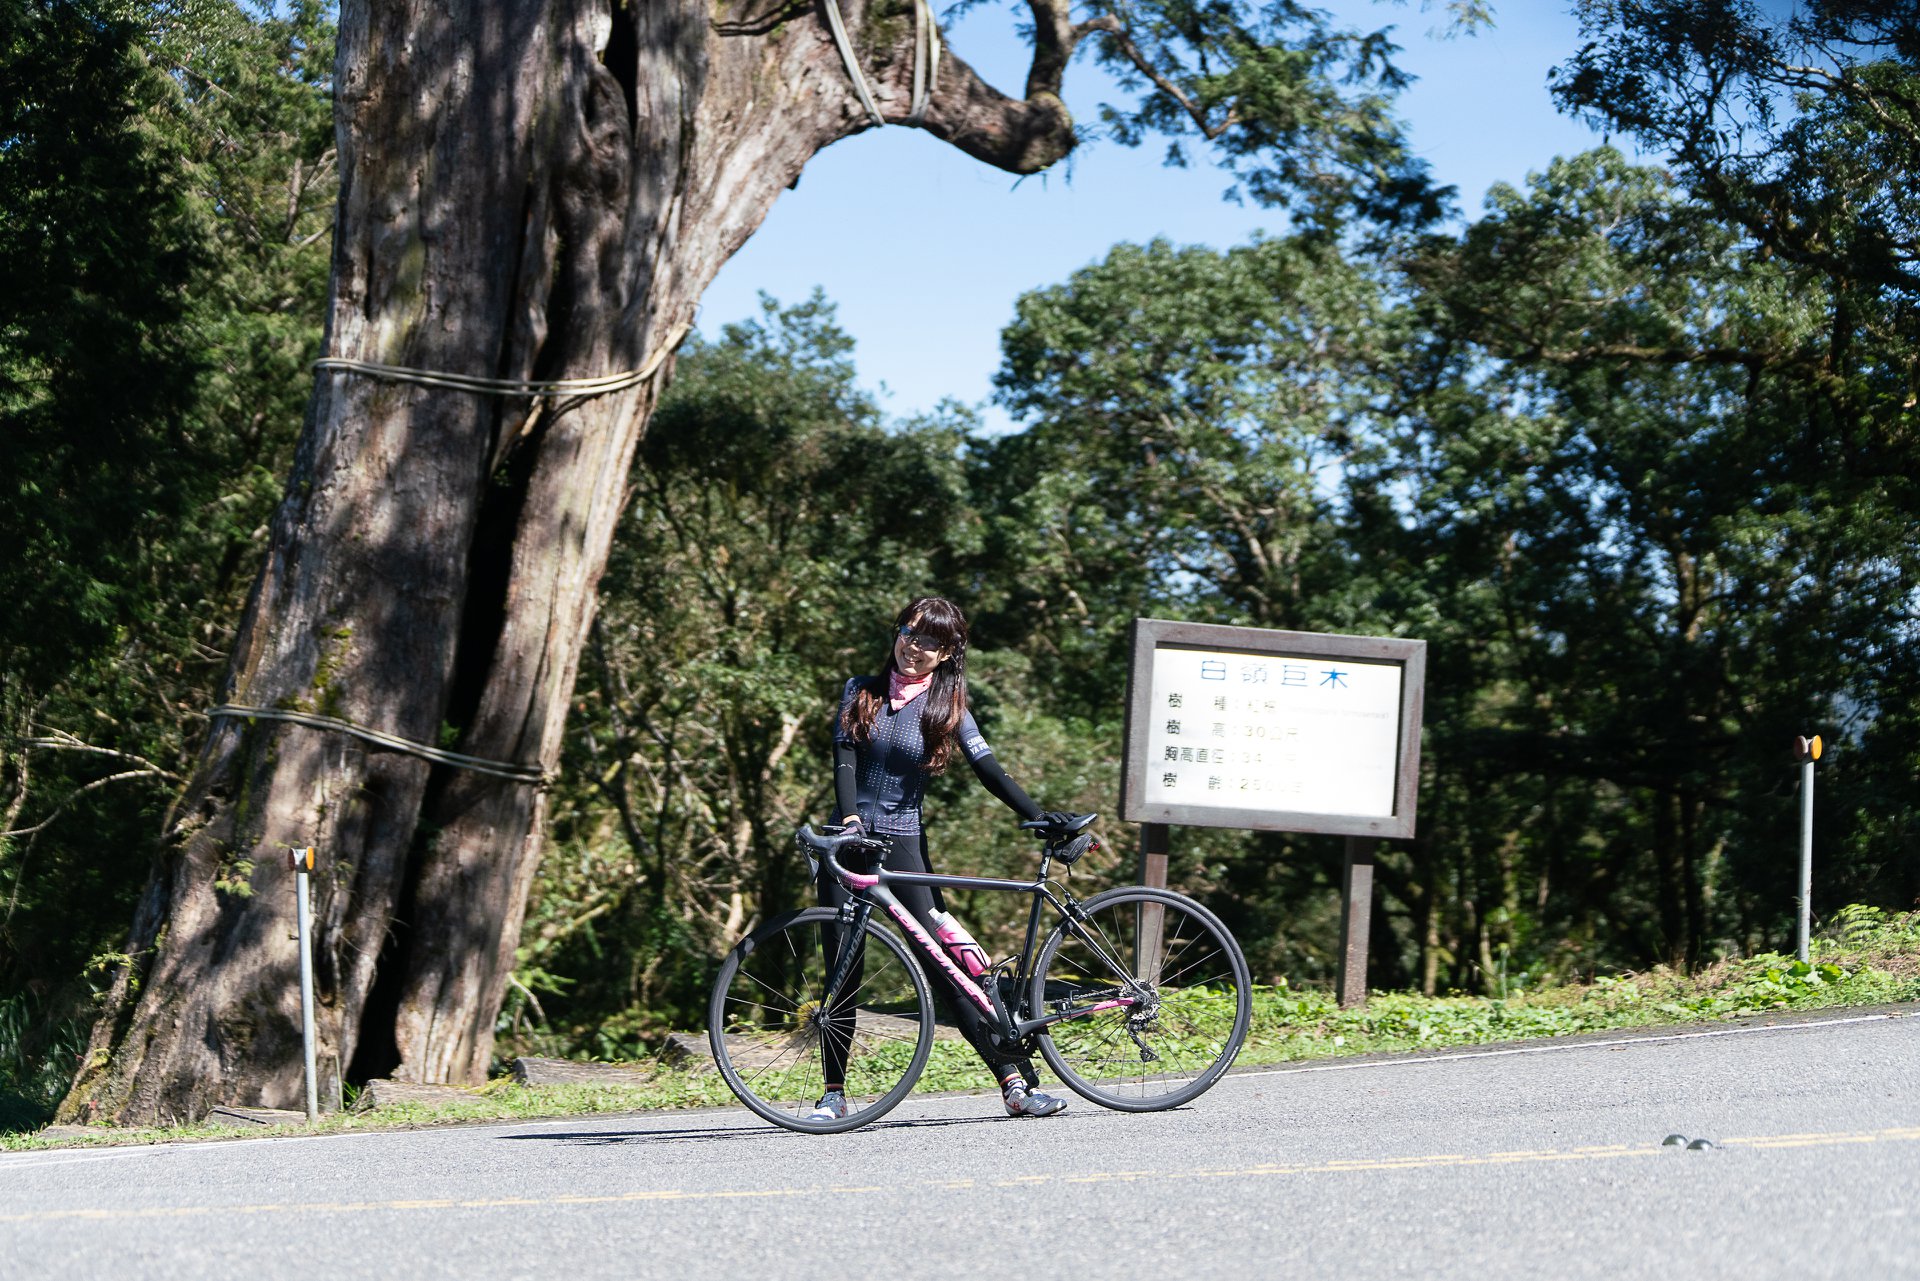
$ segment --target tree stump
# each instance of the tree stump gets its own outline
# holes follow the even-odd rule
[[[513,1061],[512,1072],[515,1081],[522,1085],[644,1086],[652,1081],[652,1073],[644,1068],[624,1067],[607,1064],[522,1056]]]
[[[432,1105],[473,1100],[476,1096],[469,1090],[451,1086],[397,1081],[389,1079],[376,1079],[368,1082],[360,1094],[354,1106],[354,1111],[367,1111],[409,1103]]]
[[[305,1111],[233,1106],[217,1106],[210,1111],[205,1119],[208,1123],[240,1129],[250,1129],[279,1124],[304,1124],[307,1119]]]

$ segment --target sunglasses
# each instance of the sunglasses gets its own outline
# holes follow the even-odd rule
[[[944,642],[927,634],[914,632],[909,625],[903,624],[897,628],[897,635],[907,646],[921,652],[934,653],[943,652],[947,648]]]

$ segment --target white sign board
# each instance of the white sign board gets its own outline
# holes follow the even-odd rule
[[[1373,835],[1411,835],[1425,642],[1273,631],[1137,620],[1129,705],[1123,816],[1132,821]]]
[[[1149,803],[1232,806],[1269,811],[1387,816],[1393,815],[1402,665],[1300,657],[1267,657],[1226,650],[1159,648],[1154,653],[1145,796]]]

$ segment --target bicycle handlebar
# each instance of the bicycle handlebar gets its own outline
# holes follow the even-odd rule
[[[796,837],[802,844],[809,846],[823,854],[833,854],[849,845],[856,844],[870,846],[876,849],[885,849],[888,843],[862,832],[852,831],[824,835],[816,832],[809,823],[797,830]]]
[[[1099,843],[1086,831],[1098,817],[1097,813],[1071,814],[1065,824],[1053,824],[1040,819],[1020,823],[1021,829],[1038,833],[1048,842],[1047,854],[1069,866],[1090,849],[1100,849]],[[810,824],[804,824],[796,833],[796,841],[809,852],[810,862],[816,854],[845,870],[838,857],[842,850],[852,847],[879,853],[890,847],[888,841],[862,831],[847,831],[823,834],[815,831]]]

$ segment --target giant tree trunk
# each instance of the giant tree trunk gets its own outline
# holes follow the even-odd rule
[[[512,378],[573,378],[637,368],[682,330],[704,288],[818,149],[871,125],[811,0],[642,0],[636,5],[346,0],[341,12],[336,121],[342,178],[327,332],[328,355],[434,370]],[[120,969],[63,1116],[133,1121],[193,1117],[222,1102],[291,1107],[301,1097],[297,973],[285,846],[315,844],[319,1019],[323,1061],[418,1081],[470,1081],[483,1076],[540,844],[544,803],[538,787],[442,766],[326,729],[224,718],[213,723],[196,775],[172,815]],[[662,382],[558,408],[335,372],[318,377],[294,473],[234,652],[226,696],[234,704],[310,711],[489,759],[550,767],[634,454]],[[1024,100],[998,95],[949,54],[921,127],[985,161],[1021,173],[1045,168],[1073,144],[1057,81],[1071,42],[1063,0],[1034,0],[1036,60]],[[867,73],[889,121],[907,117],[914,25],[908,0],[841,0]]]

